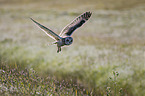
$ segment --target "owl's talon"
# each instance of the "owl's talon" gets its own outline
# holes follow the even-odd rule
[[[61,52],[61,48],[60,46],[60,50]]]
[[[58,47],[57,53],[59,53],[61,51],[61,47]]]

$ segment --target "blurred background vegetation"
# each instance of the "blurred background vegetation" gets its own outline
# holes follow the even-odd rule
[[[0,95],[5,95],[60,95],[64,96],[68,95],[81,96],[79,95],[90,96],[107,96],[143,96],[145,93],[145,73],[145,0],[82,0],[13,0],[0,0],[0,69],[1,78],[0,76]],[[56,45],[48,46],[49,43],[54,41],[50,38],[36,26],[29,18],[31,17],[59,34],[62,28],[72,21],[72,20],[85,11],[90,11],[93,13],[91,18],[82,27],[75,31],[73,35],[74,41],[71,46],[62,48],[62,53],[56,53]]]

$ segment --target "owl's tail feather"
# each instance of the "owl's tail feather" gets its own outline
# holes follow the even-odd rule
[[[48,46],[51,45],[57,44],[57,42],[52,42],[48,44]]]

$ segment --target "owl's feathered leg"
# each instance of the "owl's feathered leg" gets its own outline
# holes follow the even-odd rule
[[[54,43],[57,44],[58,49],[57,52],[58,54],[61,50],[61,43],[59,42]]]
[[[59,52],[59,46],[57,52],[58,54]]]
[[[59,53],[61,51],[61,47],[58,47],[57,53]]]
[[[57,53],[59,53],[59,49],[58,47]]]
[[[60,50],[61,52],[61,48],[60,46]]]

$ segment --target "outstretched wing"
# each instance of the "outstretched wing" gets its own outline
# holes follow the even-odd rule
[[[60,40],[62,38],[59,36],[51,30],[44,26],[34,20],[35,19],[30,18],[35,24],[39,26],[41,30],[42,30],[50,37],[55,40]]]
[[[82,14],[75,19],[69,24],[65,27],[64,28],[59,35],[60,36],[71,36],[71,35],[75,30],[83,25],[90,17],[92,13],[90,12],[86,12]]]

